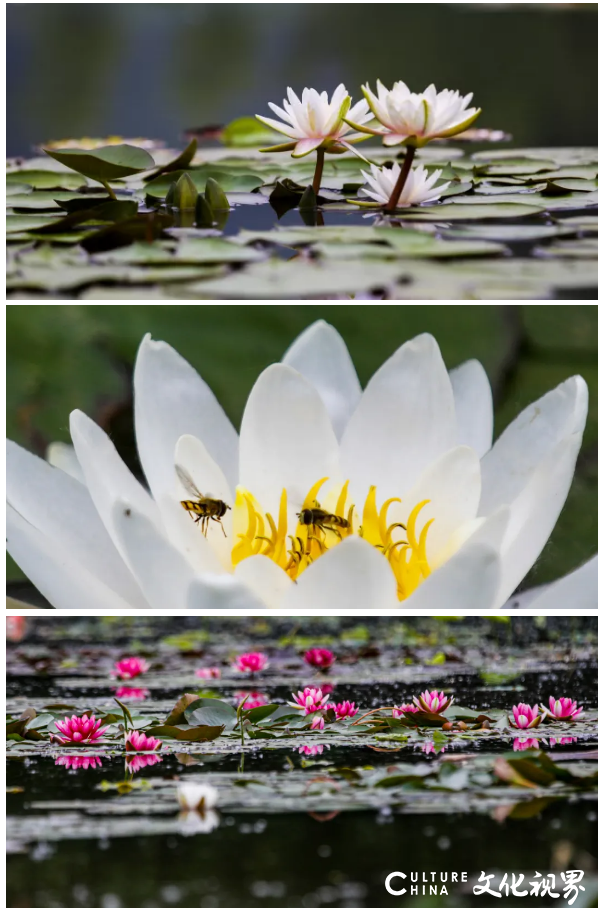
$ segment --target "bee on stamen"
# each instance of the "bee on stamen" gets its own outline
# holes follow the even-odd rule
[[[181,500],[181,505],[188,512],[196,524],[200,523],[201,532],[206,538],[210,520],[217,521],[222,528],[223,534],[227,536],[221,519],[231,507],[222,500],[213,498],[209,495],[200,492],[187,472],[181,466],[176,465],[176,473],[182,485],[193,498],[192,500]]]
[[[314,507],[302,509],[297,515],[300,524],[311,528],[322,533],[329,530],[342,540],[341,529],[345,530],[350,528],[350,521],[340,516],[326,512],[316,503]]]

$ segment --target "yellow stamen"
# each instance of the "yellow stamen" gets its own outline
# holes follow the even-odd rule
[[[405,524],[398,520],[388,524],[388,513],[394,503],[403,503],[399,497],[388,498],[378,510],[376,486],[370,486],[361,514],[361,526],[356,532],[357,514],[353,505],[347,507],[349,481],[329,492],[323,504],[318,502],[318,493],[328,478],[322,478],[311,487],[301,506],[301,512],[308,509],[322,513],[315,524],[302,524],[299,518],[294,534],[288,534],[288,499],[286,489],[282,489],[277,524],[270,513],[264,512],[252,494],[241,487],[237,489],[234,511],[235,543],[232,550],[232,564],[236,565],[249,556],[261,554],[273,560],[294,580],[314,561],[354,532],[382,552],[395,574],[399,600],[405,600],[431,573],[427,552],[427,534],[435,519],[431,519],[417,529],[418,516],[429,500],[424,500],[413,507],[408,516]]]

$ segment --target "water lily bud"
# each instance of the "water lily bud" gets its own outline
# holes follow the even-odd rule
[[[465,721],[460,721],[456,723],[459,730],[467,730],[468,726]]]
[[[317,205],[317,197],[312,185],[308,185],[302,195],[299,204],[299,208],[302,209],[309,208],[314,209]]]
[[[447,731],[449,731],[453,729],[453,723],[449,721],[446,721],[442,726],[442,730]]]
[[[210,228],[214,225],[215,219],[213,211],[204,194],[199,194],[196,203],[196,225],[200,228]]]
[[[225,193],[217,181],[212,178],[208,178],[205,189],[205,197],[212,210],[228,210],[231,208]]]
[[[174,199],[176,188],[176,182],[172,182],[169,187],[164,201],[166,206],[174,206]]]
[[[173,197],[171,205],[182,209],[193,209],[196,205],[198,197],[198,191],[194,183],[188,173],[184,173],[178,180],[174,190]]]

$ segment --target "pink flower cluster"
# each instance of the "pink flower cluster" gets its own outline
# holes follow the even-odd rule
[[[398,706],[394,706],[392,710],[392,717],[397,718],[402,718],[406,712],[411,712],[415,713],[418,709],[416,705],[412,703],[408,703]]]
[[[509,715],[509,722],[510,726],[520,729],[529,729],[538,727],[542,720],[542,715],[538,714],[539,710],[537,704],[532,707],[524,703],[520,703],[512,708],[512,715]]]
[[[357,714],[359,710],[355,703],[346,700],[340,703],[329,703],[324,706],[325,708],[334,710],[336,715],[336,719],[339,720],[349,717],[353,717]]]
[[[214,679],[221,679],[221,672],[220,668],[216,667],[208,667],[206,668],[201,668],[195,671],[195,676],[201,679],[207,680]]]
[[[101,757],[85,756],[60,756],[55,761],[55,765],[63,766],[67,769],[76,769],[81,768],[86,769],[91,768],[102,767],[102,761]]]
[[[121,660],[115,663],[115,667],[112,674],[122,680],[128,680],[138,676],[148,671],[149,665],[147,661],[140,657],[129,657]]]
[[[152,736],[148,736],[141,732],[136,730],[125,733],[125,745],[126,751],[135,752],[157,750],[162,746],[162,741]]]
[[[320,687],[306,687],[303,691],[299,691],[297,694],[293,693],[294,702],[288,702],[289,705],[303,711],[305,715],[324,709],[329,698],[329,694],[324,695]]]
[[[577,707],[577,702],[569,698],[564,697],[557,699],[550,695],[548,708],[542,705],[540,706],[542,711],[549,717],[559,720],[573,721],[583,716],[583,707]]]
[[[235,669],[243,673],[254,673],[259,672],[265,669],[269,666],[267,656],[259,652],[250,652],[237,657],[234,663]]]
[[[62,744],[71,743],[84,743],[89,744],[98,742],[109,726],[101,727],[101,721],[92,714],[90,717],[84,715],[81,717],[74,715],[61,721],[55,721],[56,725],[62,736],[50,733],[50,741]]]
[[[312,648],[305,653],[304,658],[307,663],[313,667],[324,670],[328,670],[332,665],[335,659],[334,655],[330,650],[321,648]]]
[[[269,697],[261,692],[252,692],[248,693],[244,691],[237,691],[235,694],[236,703],[238,707],[243,699],[247,696],[244,706],[245,709],[249,710],[269,704]]]

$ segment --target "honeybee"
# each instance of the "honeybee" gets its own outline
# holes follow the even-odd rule
[[[317,504],[312,508],[306,508],[297,514],[300,524],[305,525],[321,532],[330,531],[334,533],[342,540],[341,534],[339,529],[348,529],[351,523],[346,519],[335,514],[328,513],[322,509]]]
[[[213,520],[219,522],[225,537],[227,536],[221,519],[230,508],[223,500],[213,498],[200,492],[186,471],[181,466],[176,465],[176,473],[181,483],[188,493],[193,496],[193,500],[182,500],[181,504],[188,512],[196,523],[201,522],[201,531],[206,537],[209,521]]]

